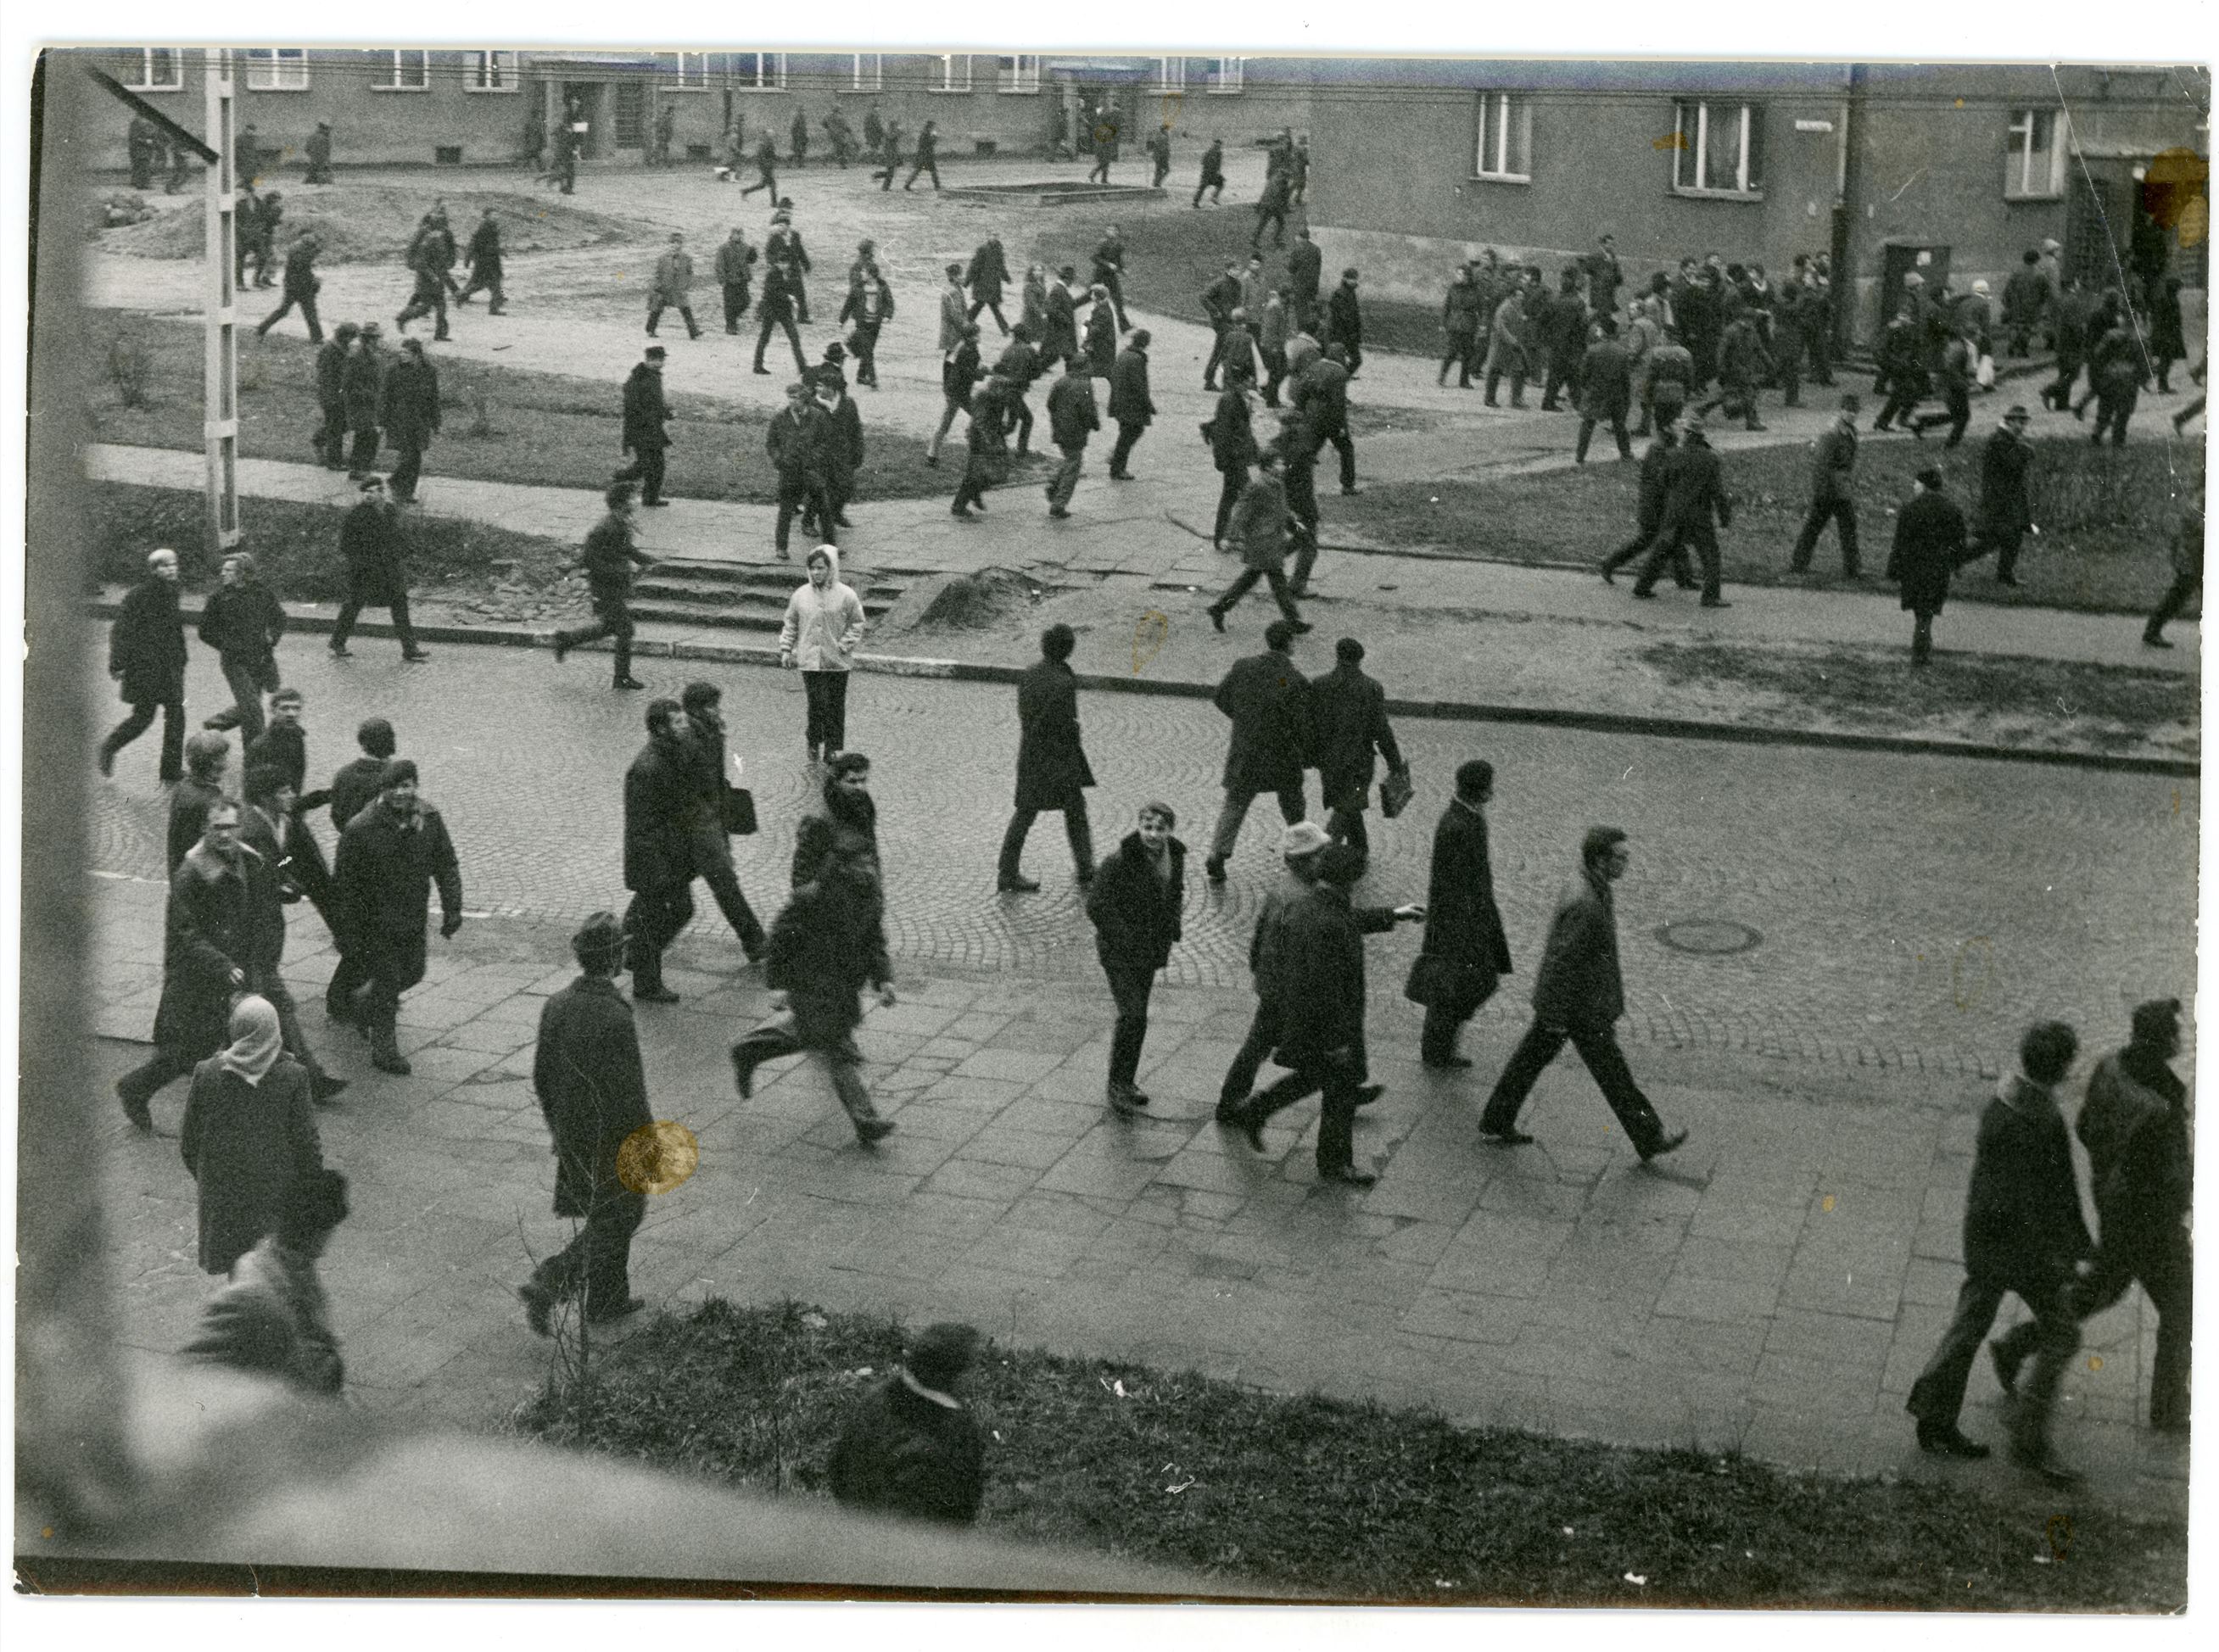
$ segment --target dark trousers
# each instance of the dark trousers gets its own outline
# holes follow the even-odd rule
[[[1107,1073],[1111,1086],[1133,1084],[1147,1034],[1148,1003],[1157,972],[1155,966],[1104,963],[1104,969],[1117,1013]]]
[[[924,157],[916,161],[904,186],[905,191],[911,188],[920,175],[929,175],[935,192],[942,188],[935,157]]]
[[[1930,660],[1932,650],[1932,629],[1935,614],[1930,611],[1914,611],[1914,626],[1911,650],[1911,662],[1915,665],[1924,665]]]
[[[295,292],[289,288],[284,291],[280,306],[257,326],[258,336],[266,335],[267,332],[298,305],[307,326],[311,344],[321,344],[322,336],[314,292]]]
[[[761,189],[768,189],[774,196],[774,203],[779,199],[774,167],[758,161],[758,181],[743,189],[743,199]]]
[[[616,1188],[595,1190],[584,1223],[566,1247],[537,1264],[531,1278],[531,1289],[559,1300],[583,1289],[583,1312],[589,1319],[614,1314],[630,1301],[629,1251],[633,1237],[643,1221],[647,1196]]]
[[[2056,355],[2057,377],[2042,391],[2042,399],[2062,412],[2068,405],[2073,389],[2080,372],[2082,363],[2079,356],[2060,348]]]
[[[1121,272],[1115,269],[1097,269],[1097,281],[1106,288],[1112,302],[1114,313],[1121,332],[1129,327],[1122,300]]]
[[[353,978],[362,981],[360,1013],[363,1024],[370,1031],[389,1035],[394,1032],[401,995],[423,979],[426,960],[426,941],[421,934],[397,940],[381,938],[351,945],[344,961],[353,967]]]
[[[693,834],[694,873],[707,884],[718,907],[751,960],[767,945],[765,933],[739,885],[729,839],[720,824],[706,821],[697,825]]]
[[[805,699],[805,740],[812,758],[821,751],[826,756],[845,750],[845,711],[849,672],[842,670],[805,670],[801,673]]]
[[[1324,433],[1324,440],[1330,443],[1338,452],[1339,462],[1339,482],[1343,491],[1353,491],[1356,481],[1355,450],[1351,433],[1344,424]]]
[[[1719,394],[1701,404],[1697,412],[1706,415],[1713,409],[1722,409],[1727,418],[1744,417],[1747,429],[1759,429],[1757,392],[1753,383],[1744,380],[1719,382]]]
[[[783,328],[793,354],[798,375],[805,378],[810,368],[802,350],[796,326],[791,317],[778,315],[770,305],[759,306],[761,322],[754,363],[755,369],[764,370],[764,354],[774,328]]]
[[[1047,494],[1052,509],[1066,510],[1074,494],[1082,468],[1085,444],[1082,443],[1060,449],[1061,461],[1055,474],[1047,487]]]
[[[1577,363],[1569,363],[1552,357],[1548,361],[1544,376],[1541,409],[1545,411],[1557,411],[1559,391],[1576,385]]]
[[[1352,1127],[1359,1103],[1358,1092],[1366,1070],[1361,1048],[1329,1053],[1302,1053],[1296,1056],[1296,1064],[1287,1074],[1258,1093],[1239,1109],[1241,1123],[1261,1125],[1276,1113],[1321,1090],[1323,1096],[1315,1162],[1321,1173],[1352,1167]]]
[[[1249,473],[1246,464],[1236,464],[1223,469],[1220,500],[1216,510],[1212,537],[1214,545],[1221,546],[1226,530],[1241,491],[1248,485]]]
[[[838,1018],[815,1014],[799,1001],[800,994],[790,992],[789,998],[796,1001],[792,1015],[779,1017],[747,1033],[733,1047],[734,1059],[751,1068],[765,1062],[802,1053],[811,1056],[825,1071],[845,1113],[859,1127],[879,1117],[861,1074],[861,1055],[854,1040],[852,1028],[833,1034]],[[812,1034],[805,1037],[799,1028],[805,1023],[812,1028]],[[848,991],[849,1013],[852,1017],[853,990]]]
[[[1569,1039],[1573,1043],[1634,1147],[1645,1158],[1662,1144],[1664,1132],[1657,1114],[1634,1079],[1611,1027],[1554,1027],[1535,1019],[1494,1086],[1481,1121],[1482,1131],[1509,1132],[1533,1084]]]
[[[396,319],[396,327],[403,331],[408,322],[427,314],[433,314],[435,320],[435,340],[448,338],[450,332],[446,305],[447,293],[444,283],[441,282],[434,287],[421,286]]]
[[[1110,182],[1110,154],[1107,149],[1098,149],[1096,152],[1096,161],[1088,176],[1088,182],[1098,181],[1106,183]]]
[[[1326,829],[1331,841],[1346,844],[1359,863],[1369,862],[1369,834],[1364,823],[1364,811],[1360,795],[1355,798],[1345,798],[1327,805]]]
[[[1279,390],[1285,379],[1288,364],[1284,348],[1260,349],[1266,376],[1261,394],[1265,405],[1276,408],[1280,405]]]
[[[1690,543],[1701,564],[1702,596],[1716,599],[1721,593],[1722,574],[1719,549],[1713,527],[1709,523],[1695,523],[1681,528],[1664,527],[1652,543],[1637,579],[1636,589],[1644,592],[1651,589],[1667,562],[1684,559]]]
[[[1168,158],[1159,155],[1154,158],[1152,171],[1151,188],[1160,188],[1170,170]]]
[[[242,750],[261,734],[264,729],[264,692],[274,692],[280,685],[280,678],[273,656],[250,662],[228,655],[221,657],[221,671],[234,697],[234,705],[205,720],[204,726],[217,730],[239,729]]]
[[[2103,1246],[2092,1273],[2082,1284],[2075,1311],[2084,1319],[2117,1302],[2131,1283],[2139,1281],[2160,1318],[2149,1405],[2150,1425],[2164,1429],[2185,1425],[2189,1418],[2191,1337],[2192,1252],[2187,1234],[2176,1228],[2153,1242]]]
[[[1445,1065],[1454,1055],[1461,1029],[1493,993],[1494,976],[1475,968],[1458,972],[1454,985],[1438,991],[1433,1003],[1426,1007],[1421,1029],[1420,1056],[1422,1062],[1437,1066]]]
[[[1812,501],[1793,550],[1791,568],[1798,573],[1809,568],[1819,536],[1831,520],[1838,530],[1844,574],[1854,578],[1859,571],[1860,557],[1854,500],[1845,496]]]
[[[1010,400],[1006,405],[1010,417],[1014,420],[1015,453],[1022,457],[1029,451],[1030,437],[1035,425],[1035,418],[1025,399],[1020,394]]]
[[[596,620],[593,624],[573,630],[557,631],[556,637],[565,649],[578,647],[607,636],[614,639],[613,679],[620,684],[630,678],[631,655],[635,627],[628,610],[620,599],[597,606]]]
[[[737,333],[739,321],[750,307],[752,297],[750,283],[743,282],[721,283],[725,331],[729,333]]]
[[[1614,412],[1609,423],[1621,459],[1632,459],[1632,450],[1624,409]],[[1576,442],[1576,459],[1578,463],[1584,461],[1594,432],[1599,421],[1594,417],[1582,416]]]
[[[1489,407],[1496,405],[1497,392],[1505,371],[1499,366],[1487,369],[1484,380],[1484,401]],[[1511,406],[1517,408],[1523,406],[1522,397],[1526,379],[1523,366],[1513,366],[1509,370],[1512,389]]]
[[[182,750],[184,736],[184,709],[182,700],[169,702],[133,702],[130,714],[116,725],[103,740],[100,748],[104,766],[112,765],[115,755],[150,728],[158,712],[164,722],[158,777],[165,785],[179,779],[182,774]]]
[[[1094,868],[1090,820],[1083,792],[1073,789],[1060,810],[1075,867],[1082,882],[1091,878]],[[1019,876],[1022,854],[1029,833],[1041,809],[1020,806],[1014,810],[1003,840],[998,869],[999,878],[1005,880]]]
[[[1914,386],[1894,382],[1886,388],[1885,402],[1872,427],[1876,430],[1886,430],[1900,420],[1908,427],[1913,421],[1911,416],[1917,404],[1925,392]]]
[[[943,393],[943,410],[940,421],[927,444],[927,453],[935,457],[948,436],[958,414],[970,413],[968,388],[960,398]]]
[[[333,469],[341,469],[346,466],[347,422],[344,401],[321,403],[322,425],[312,439],[312,444],[320,454],[325,465]]]
[[[879,378],[875,357],[876,346],[882,323],[876,321],[858,320],[850,337],[855,354],[856,384],[879,388]]]
[[[806,521],[814,520],[826,542],[836,543],[835,512],[830,506],[824,477],[816,472],[782,471],[780,475],[779,506],[774,531],[774,549],[784,553],[788,548],[792,524],[797,512]]]
[[[1945,410],[1939,413],[1919,416],[1911,420],[1914,430],[1921,432],[1947,424],[1951,429],[1944,446],[1954,447],[1961,444],[1971,418],[1970,395],[1967,388],[1959,384],[1945,383],[1942,391]]]
[[[2202,582],[2200,572],[2191,572],[2178,575],[2146,624],[2144,636],[2152,639],[2160,636],[2165,624],[2179,614]]]
[[[1955,1314],[1931,1357],[1912,1387],[1905,1408],[1926,1428],[1945,1430],[1957,1426],[1971,1367],[2007,1293],[2020,1295],[2036,1317],[1998,1340],[1998,1356],[2011,1368],[2033,1354],[2036,1366],[2030,1377],[2018,1382],[2010,1430],[2014,1456],[2038,1458],[2046,1452],[2048,1417],[2064,1369],[2079,1345],[2078,1326],[2070,1312],[2070,1291],[2066,1282],[2005,1282],[1967,1276],[1961,1288]]]
[[[634,449],[633,463],[613,474],[618,478],[639,480],[641,486],[641,496],[643,502],[652,503],[661,499],[666,466],[666,450],[661,447]]]
[[[2097,397],[2098,416],[2091,442],[2100,444],[2107,429],[2110,432],[2114,446],[2123,446],[2125,443],[2129,421],[2136,407],[2139,389],[2130,387],[2121,393],[2100,393]]]
[[[1147,427],[1143,423],[1118,419],[1118,437],[1114,445],[1109,469],[1112,477],[1125,475],[1131,452]]]
[[[405,503],[413,500],[416,486],[421,475],[425,444],[420,437],[413,435],[395,438],[395,445],[398,456],[390,476],[391,493],[396,501]]]
[[[117,1080],[116,1090],[129,1108],[143,1109],[154,1095],[175,1079],[190,1075],[201,1059],[212,1052],[192,1053],[177,1046],[157,1044],[147,1060]]]
[[[1212,192],[1213,204],[1221,204],[1225,181],[1222,176],[1215,177],[1204,177],[1198,183],[1193,197],[1193,205],[1198,207],[1205,192]]]
[[[984,492],[994,475],[991,463],[982,452],[973,451],[967,454],[965,470],[951,505],[951,512],[960,515],[967,514],[972,504],[984,505]]]
[[[668,306],[660,301],[650,306],[645,330],[649,337],[656,336],[657,327],[666,307],[675,307],[687,326],[690,337],[698,338],[700,335],[700,330],[687,303]]]
[[[1448,337],[1436,379],[1445,382],[1449,368],[1453,365],[1458,369],[1458,388],[1471,388],[1470,374],[1475,345],[1475,334],[1451,335]]]
[[[362,609],[366,606],[388,606],[393,626],[405,653],[417,652],[417,643],[411,621],[407,596],[404,591],[395,591],[389,601],[367,605],[364,600],[351,597],[339,609],[328,644],[335,651],[344,648],[351,637]]]
[[[1286,209],[1284,206],[1268,208],[1259,205],[1258,211],[1258,220],[1252,239],[1252,247],[1260,247],[1262,236],[1267,226],[1273,228],[1275,246],[1283,247],[1284,244]]]
[[[1246,567],[1217,600],[1209,606],[1211,612],[1220,614],[1228,612],[1259,581],[1266,581],[1283,617],[1291,622],[1300,622],[1300,614],[1283,567],[1277,564],[1263,568]]]
[[[1228,1112],[1252,1094],[1263,1062],[1278,1043],[1279,1015],[1269,1003],[1259,999],[1243,1042],[1228,1067],[1221,1084],[1217,1105],[1220,1112]]]
[[[624,929],[627,938],[627,964],[637,988],[653,990],[662,985],[662,954],[694,915],[689,880],[686,883],[668,885],[635,892],[624,917]]]
[[[1650,549],[1657,537],[1659,523],[1653,512],[1638,519],[1636,535],[1607,556],[1602,565],[1606,571],[1613,571],[1632,562]],[[1677,582],[1684,587],[1694,583],[1691,562],[1684,547],[1675,537],[1668,554]]]
[[[359,475],[365,475],[374,469],[381,444],[382,428],[373,425],[355,427],[352,435],[352,444],[349,467],[351,473]]]
[[[1221,866],[1229,857],[1250,807],[1259,791],[1229,788],[1213,835],[1209,860]],[[1302,781],[1298,777],[1291,785],[1278,791],[1275,794],[1284,821],[1291,826],[1307,817]]]
[[[2023,546],[2024,529],[2017,525],[1983,524],[1979,528],[1973,554],[1976,557],[1994,550],[1997,556],[1996,574],[1999,581],[2012,579]]]
[[[1796,407],[1800,405],[1799,396],[1803,362],[1800,348],[1789,348],[1784,342],[1775,354],[1776,377],[1783,394],[1783,406]]]
[[[489,314],[500,314],[506,307],[502,271],[498,266],[487,270],[474,267],[469,280],[457,298],[457,304],[467,304],[474,295],[482,290],[489,293]]]

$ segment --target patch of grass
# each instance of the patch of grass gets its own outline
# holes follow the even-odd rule
[[[199,492],[89,481],[96,582],[133,584],[144,575],[146,554],[158,545],[177,550],[186,587],[197,590],[214,587],[221,559],[206,543],[204,498]],[[409,580],[414,590],[512,578],[531,585],[552,585],[556,567],[578,554],[575,546],[469,521],[412,516],[407,525]],[[347,581],[338,541],[346,507],[264,500],[242,501],[243,549],[253,553],[264,577],[283,600],[333,601],[344,599]]]
[[[426,455],[426,475],[573,488],[601,484],[620,465],[621,386],[594,380],[449,358],[437,360],[445,422]],[[198,451],[202,445],[202,345],[197,326],[102,311],[100,322],[138,340],[147,356],[139,406],[129,405],[111,381],[95,388],[90,411],[98,440]],[[778,484],[763,443],[768,420],[780,407],[680,392],[670,398],[674,411],[665,491],[674,496],[757,504],[776,502]],[[308,439],[322,420],[314,394],[314,349],[305,339],[277,333],[241,344],[239,442],[242,456],[315,463]],[[925,466],[921,440],[871,426],[869,405],[863,403],[867,458],[856,480],[860,500],[933,497],[950,491],[948,474]]]
[[[1958,577],[1958,588],[1986,601],[2109,612],[2148,612],[2171,584],[2171,530],[2184,501],[2200,497],[2204,477],[2202,444],[2155,444],[2098,449],[2083,440],[2057,437],[2036,442],[2033,513],[2042,531],[2023,542],[2017,589],[1994,584],[1992,561],[1973,564]],[[1321,493],[1327,539],[1338,525],[1377,543],[1435,546],[1476,559],[1523,563],[1597,562],[1632,532],[1638,466],[1607,459],[1577,469],[1489,479],[1374,485],[1353,499]],[[1724,453],[1725,480],[1736,501],[1733,525],[1719,534],[1726,579],[1744,584],[1781,584],[1808,503],[1809,448],[1799,444]],[[1980,443],[1944,452],[1937,443],[1866,442],[1860,450],[1856,476],[1862,561],[1871,574],[1885,568],[1897,507],[1911,494],[1911,477],[1929,463],[1942,467],[1949,494],[1969,509],[1979,494]],[[1816,568],[1839,569],[1839,551],[1830,527],[1818,550]]]
[[[504,251],[511,255],[661,239],[654,226],[571,206],[555,195],[500,191],[455,193],[444,180],[413,185],[350,181],[344,189],[304,186],[296,180],[270,176],[262,181],[264,194],[275,188],[283,196],[278,250],[280,257],[293,238],[311,229],[319,236],[323,265],[362,262],[399,263],[434,200],[447,200],[451,226],[460,245],[466,245],[482,208],[493,206],[502,227]],[[157,208],[154,217],[97,233],[92,242],[103,252],[155,258],[194,260],[203,257],[207,240],[199,183],[176,198],[150,194],[144,202]]]
[[[1965,1610],[2178,1610],[2185,1599],[2185,1532],[2178,1525],[2079,1514],[2061,1560],[2048,1532],[2054,1506],[2020,1507],[1946,1485],[1794,1474],[1731,1454],[1631,1450],[1507,1430],[1458,1428],[1436,1414],[1309,1396],[1275,1396],[1214,1379],[988,1345],[967,1393],[987,1429],[989,1488],[980,1525],[998,1537],[1091,1548],[1221,1577],[1360,1599],[1547,1605],[1880,1605]],[[515,1425],[540,1438],[763,1491],[823,1496],[830,1450],[848,1405],[900,1358],[900,1327],[881,1318],[711,1301],[685,1318],[658,1317],[609,1354],[589,1385],[528,1402]]]

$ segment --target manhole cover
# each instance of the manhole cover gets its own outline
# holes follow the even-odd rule
[[[1658,941],[1681,953],[1705,955],[1729,955],[1747,952],[1762,944],[1763,937],[1756,928],[1733,921],[1715,919],[1684,920],[1659,927],[1654,933]]]

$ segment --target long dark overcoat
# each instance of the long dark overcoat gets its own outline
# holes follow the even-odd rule
[[[120,699],[131,705],[183,703],[187,650],[176,584],[163,578],[151,575],[126,594],[110,634],[109,667],[112,674],[120,674]]]
[[[306,1071],[283,1053],[256,1084],[250,1084],[211,1056],[196,1067],[183,1117],[181,1146],[183,1159],[198,1183],[197,1239],[199,1264],[208,1274],[222,1274],[276,1227],[297,1182],[322,1170],[320,1146]]]
[[[1082,746],[1078,712],[1076,674],[1067,662],[1041,660],[1023,672],[1017,681],[1017,705],[1021,731],[1016,767],[1016,808],[1059,811],[1072,805],[1081,790],[1097,784]]]
[[[1899,582],[1902,609],[1930,616],[1942,611],[1954,571],[1966,557],[1967,525],[1963,512],[1955,503],[1940,493],[1927,493],[1909,500],[1899,514],[1886,574]]]
[[[1236,661],[1216,689],[1213,703],[1233,724],[1222,783],[1228,791],[1262,793],[1300,787],[1309,742],[1309,682],[1284,653],[1268,650]]]
[[[624,1192],[616,1175],[617,1150],[632,1132],[653,1122],[647,1103],[642,1059],[631,1008],[610,979],[583,975],[548,998],[540,1016],[533,1071],[533,1086],[551,1135],[557,1171],[553,1210],[559,1216],[590,1215],[596,1199]]]

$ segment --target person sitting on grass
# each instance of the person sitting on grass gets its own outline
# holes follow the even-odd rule
[[[983,1440],[972,1411],[951,1391],[973,1363],[980,1336],[968,1325],[939,1322],[919,1333],[905,1363],[857,1401],[845,1421],[830,1461],[829,1481],[834,1497],[842,1507],[967,1527],[975,1522],[985,1489]]]

